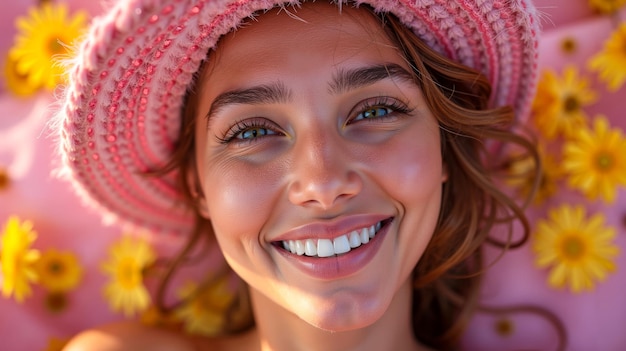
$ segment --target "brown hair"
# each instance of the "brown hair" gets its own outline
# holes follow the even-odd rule
[[[520,205],[500,190],[496,183],[497,176],[503,175],[508,161],[503,153],[494,152],[500,144],[515,144],[538,162],[538,155],[532,143],[526,138],[511,131],[516,119],[512,107],[488,108],[491,87],[486,77],[478,72],[444,57],[428,47],[394,17],[382,14],[380,18],[384,21],[387,34],[397,46],[412,67],[427,104],[440,124],[443,160],[448,170],[448,181],[443,185],[442,206],[436,230],[422,258],[414,270],[414,295],[413,318],[415,335],[422,342],[441,350],[454,349],[477,305],[480,282],[480,273],[485,269],[480,249],[486,241],[504,248],[519,247],[526,241],[529,231],[529,224]],[[516,242],[498,242],[488,236],[495,224],[510,223],[519,219],[524,229],[523,237]],[[533,178],[539,179],[538,168]]]
[[[481,254],[481,247],[486,241],[504,248],[521,246],[528,236],[529,226],[521,207],[497,188],[495,179],[507,163],[504,157],[496,157],[486,141],[494,142],[492,146],[502,144],[516,144],[533,157],[538,165],[538,156],[532,144],[525,137],[509,131],[516,118],[511,107],[488,108],[491,87],[486,77],[476,71],[448,59],[429,48],[393,16],[386,14],[373,14],[382,20],[388,36],[412,67],[416,82],[420,87],[430,109],[440,125],[442,155],[448,171],[448,181],[444,184],[440,214],[435,232],[424,254],[414,270],[413,326],[415,336],[420,342],[440,350],[449,350],[455,347],[477,304],[481,271],[485,269]],[[193,86],[188,93],[183,115],[179,142],[170,162],[160,171],[179,170],[181,189],[189,205],[197,209],[193,194],[201,193],[201,189],[190,189],[189,179],[195,176],[195,137],[197,92]],[[512,222],[519,219],[524,229],[524,237],[517,242],[498,242],[488,237],[495,224]],[[208,221],[197,215],[196,229],[189,242],[189,247],[196,244],[198,236],[211,230]],[[172,272],[181,260],[172,265]],[[169,279],[164,279],[163,288]]]

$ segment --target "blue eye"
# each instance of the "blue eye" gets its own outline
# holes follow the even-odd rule
[[[272,122],[262,118],[252,118],[242,121],[238,121],[225,132],[223,136],[217,138],[218,141],[223,144],[227,144],[232,142],[237,143],[253,142],[267,136],[273,136],[281,134],[279,127]]]
[[[379,121],[381,122],[386,121],[391,118],[396,118],[410,113],[413,109],[408,107],[408,103],[392,97],[386,96],[379,97],[371,98],[363,101],[356,106],[350,114],[353,116],[348,122],[348,124],[361,121],[370,121],[374,122]]]
[[[384,117],[393,111],[389,108],[385,107],[372,107],[358,114],[355,118],[355,120],[368,119]]]
[[[236,138],[238,139],[247,140],[253,139],[259,137],[276,134],[275,132],[269,129],[262,127],[254,127],[241,131],[236,134]]]

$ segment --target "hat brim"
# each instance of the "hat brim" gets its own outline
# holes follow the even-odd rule
[[[70,68],[70,78],[61,109],[57,115],[61,126],[61,149],[63,164],[80,196],[106,216],[124,224],[164,233],[187,234],[193,226],[193,213],[184,203],[178,188],[175,171],[160,177],[147,176],[146,172],[161,168],[168,160],[177,142],[185,94],[208,51],[214,48],[220,37],[238,27],[244,19],[278,6],[298,6],[300,1],[238,0],[175,1],[168,0],[118,1],[106,15],[95,19]],[[517,0],[501,2],[430,0],[373,0],[359,1],[355,5],[368,4],[377,11],[393,13],[430,47],[451,59],[476,69],[486,75],[493,88],[491,106],[512,105],[520,119],[528,114],[535,86],[538,26],[535,10],[529,1]]]

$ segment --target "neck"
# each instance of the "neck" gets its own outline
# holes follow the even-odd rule
[[[272,301],[254,289],[250,290],[250,295],[257,328],[256,332],[261,351],[282,351],[286,350],[313,351],[353,350],[357,351],[380,350],[394,350],[413,351],[422,350],[413,335],[411,318],[412,308],[412,287],[408,280],[397,293],[384,315],[371,325],[360,329],[338,332],[332,332],[320,329],[311,325]]]

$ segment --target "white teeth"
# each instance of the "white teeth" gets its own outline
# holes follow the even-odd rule
[[[334,255],[334,250],[332,241],[329,239],[320,239],[319,241],[318,239],[317,251],[317,255],[320,257],[329,257]]]
[[[294,240],[282,241],[283,248],[291,253],[299,255],[304,255],[312,257],[329,257],[346,253],[364,244],[367,244],[376,234],[382,226],[381,221],[374,225],[342,235],[333,239],[318,239]]]
[[[314,241],[313,239],[307,239],[305,242],[305,255],[310,256],[316,256],[317,254],[317,246]]]
[[[339,237],[334,239],[333,242],[334,253],[336,254],[340,254],[348,252],[351,250],[348,239],[347,235],[343,235]]]
[[[349,241],[350,247],[353,248],[359,247],[361,244],[361,243],[358,231],[352,231],[350,234]]]
[[[299,255],[303,255],[305,252],[305,243],[300,240],[296,240],[295,242],[296,254]]]
[[[361,242],[364,244],[368,243],[370,238],[369,237],[369,233],[368,229],[365,228],[361,231],[360,236]]]

